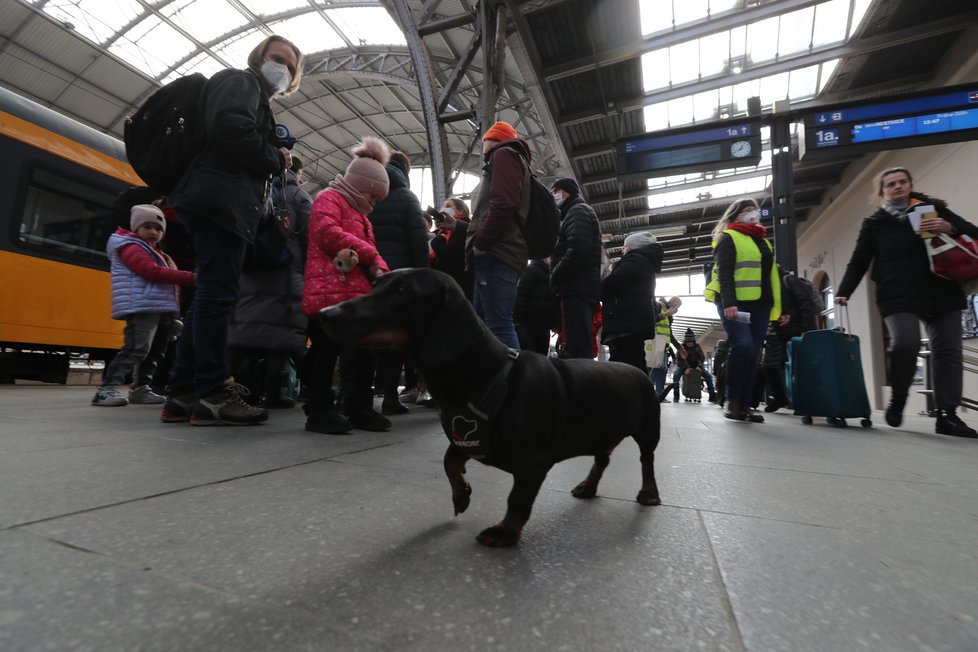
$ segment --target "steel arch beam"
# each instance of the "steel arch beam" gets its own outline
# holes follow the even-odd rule
[[[389,0],[397,18],[408,45],[408,49],[414,64],[414,70],[419,93],[430,153],[434,201],[441,201],[448,196],[448,152],[445,129],[438,119],[437,99],[435,95],[435,73],[428,49],[424,44],[418,30],[418,25],[405,0]]]

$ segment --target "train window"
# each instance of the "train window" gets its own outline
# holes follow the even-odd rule
[[[115,196],[112,191],[102,189],[47,169],[37,167],[32,170],[19,229],[20,242],[84,258],[106,260],[105,246],[108,238],[120,223],[112,208]]]

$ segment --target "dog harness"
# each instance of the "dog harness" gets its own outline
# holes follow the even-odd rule
[[[519,352],[514,349],[508,349],[508,358],[487,386],[478,400],[468,402],[460,411],[443,409],[441,415],[442,425],[452,445],[461,449],[472,459],[483,459],[488,455],[491,442],[490,438],[495,420],[502,406],[508,390],[508,375]]]

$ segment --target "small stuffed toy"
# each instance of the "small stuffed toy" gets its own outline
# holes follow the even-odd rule
[[[339,251],[334,258],[334,266],[343,274],[349,273],[358,265],[359,261],[357,254],[354,250],[347,248]]]

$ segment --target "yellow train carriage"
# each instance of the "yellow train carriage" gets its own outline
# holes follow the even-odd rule
[[[0,88],[0,156],[5,174],[0,175],[0,383],[16,377],[65,382],[70,352],[87,352],[97,359],[121,347],[123,322],[111,319],[109,277],[105,245],[109,235],[128,220],[112,207],[120,191],[142,182],[125,160],[123,143],[12,93]]]

